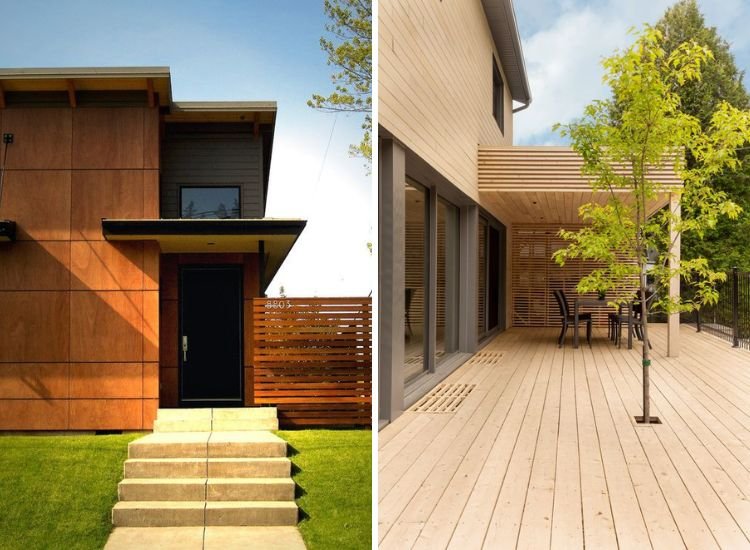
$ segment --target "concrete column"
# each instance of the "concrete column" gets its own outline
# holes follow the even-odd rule
[[[678,269],[680,264],[680,236],[675,230],[675,225],[674,221],[678,220],[681,214],[680,199],[679,194],[674,193],[670,193],[670,199],[669,208],[675,218],[670,228],[670,242],[674,243],[672,249],[669,263],[670,269]],[[679,313],[670,313],[668,316],[668,338],[667,353],[668,357],[678,357],[680,350],[680,317]],[[669,284],[669,296],[673,299],[679,297],[680,293],[680,278],[678,273],[671,277]]]
[[[459,225],[459,306],[459,351],[473,353],[477,348],[477,296],[478,242],[477,237],[479,216],[477,206],[461,207]]]
[[[404,384],[405,274],[405,149],[393,140],[379,140],[379,176],[378,227],[379,304],[378,338],[379,362],[378,369],[379,391],[379,419],[391,421],[401,414],[404,404]]]

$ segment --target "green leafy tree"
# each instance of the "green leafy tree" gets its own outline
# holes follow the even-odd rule
[[[747,109],[750,104],[750,98],[743,84],[743,72],[738,69],[728,43],[720,37],[715,27],[707,27],[696,0],[680,0],[667,10],[656,26],[664,35],[663,48],[668,55],[686,41],[693,41],[706,46],[713,52],[713,58],[707,60],[701,71],[703,78],[686,82],[674,90],[681,100],[682,111],[699,119],[704,130],[710,126],[712,114],[720,103],[725,101],[739,109]],[[702,237],[687,233],[682,243],[683,258],[706,257],[716,269],[727,270],[734,266],[750,271],[750,249],[747,245],[747,236],[750,232],[750,163],[744,163],[739,171],[722,172],[711,178],[711,186],[722,191],[744,209],[737,220],[719,219],[715,228],[707,230]],[[748,151],[738,151],[738,157],[744,161]],[[687,157],[688,165],[693,162],[693,158]]]
[[[319,39],[321,47],[328,57],[328,64],[336,68],[331,77],[335,90],[327,95],[313,94],[307,104],[311,107],[330,112],[352,112],[365,114],[362,125],[363,137],[359,144],[350,146],[351,155],[364,157],[370,166],[372,155],[372,6],[371,2],[366,0],[324,0],[324,10],[330,22],[325,25],[330,36]]]
[[[713,57],[709,49],[692,41],[683,43],[667,53],[663,47],[663,34],[657,29],[646,25],[630,47],[604,60],[604,81],[611,89],[612,99],[594,102],[586,107],[582,118],[564,126],[556,126],[563,136],[569,136],[573,147],[584,159],[583,172],[592,182],[593,190],[607,192],[607,204],[592,203],[581,206],[579,214],[586,225],[578,231],[560,231],[568,246],[555,252],[554,259],[561,265],[573,257],[597,261],[601,265],[578,283],[578,292],[638,289],[641,303],[647,304],[647,267],[657,291],[653,307],[671,312],[690,309],[717,299],[714,283],[724,278],[725,274],[711,270],[705,258],[686,259],[677,267],[670,264],[675,244],[669,228],[678,235],[694,233],[701,236],[723,216],[736,219],[740,209],[725,193],[712,187],[710,181],[720,172],[739,167],[736,149],[750,139],[750,114],[721,101],[704,129],[697,118],[683,112],[677,90],[688,83],[701,80],[701,70]],[[665,190],[651,176],[658,169],[673,169],[684,183],[683,188],[668,190],[679,194],[682,216],[666,208],[649,218],[649,208]],[[648,316],[643,314],[643,412],[645,420],[649,419],[649,377]],[[697,290],[690,303],[668,297],[669,280],[679,274]],[[657,257],[656,265],[648,266],[649,252]],[[695,161],[688,166],[682,151],[686,151]]]

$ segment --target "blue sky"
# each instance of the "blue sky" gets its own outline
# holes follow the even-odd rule
[[[515,0],[514,5],[520,32],[533,99],[532,106],[514,116],[514,142],[518,144],[560,144],[560,139],[549,130],[555,122],[565,123],[580,115],[585,105],[594,99],[606,97],[608,92],[601,84],[602,71],[598,62],[618,48],[626,47],[633,39],[626,32],[631,27],[640,27],[645,21],[654,25],[674,0]],[[716,27],[720,36],[728,41],[738,67],[747,73],[750,68],[750,34],[747,30],[750,19],[750,0],[697,0],[707,25]],[[745,74],[745,85],[750,84],[750,78]]]
[[[267,216],[305,218],[309,224],[280,272],[269,287],[269,295],[276,294],[282,284],[288,295],[367,295],[373,287],[374,269],[366,243],[371,240],[371,180],[360,159],[348,157],[348,144],[359,140],[360,119],[355,116],[325,114],[310,109],[305,103],[312,93],[330,90],[330,69],[318,44],[326,23],[321,0],[153,1],[68,0],[64,1],[0,0],[1,67],[120,66],[170,66],[174,100],[277,100],[278,109]]]

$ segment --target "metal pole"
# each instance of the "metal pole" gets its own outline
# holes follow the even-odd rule
[[[733,266],[732,271],[732,319],[733,347],[739,347],[739,283],[738,268]]]

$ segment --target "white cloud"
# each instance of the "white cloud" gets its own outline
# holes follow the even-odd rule
[[[539,30],[523,38],[523,48],[533,99],[531,106],[514,117],[514,134],[516,144],[549,142],[551,125],[557,122],[566,123],[582,114],[584,106],[596,99],[605,97],[609,94],[601,82],[602,71],[600,60],[613,53],[615,49],[626,47],[633,39],[627,32],[630,27],[639,28],[644,22],[655,23],[673,2],[669,0],[641,0],[624,2],[617,0],[606,0],[602,2],[579,2],[576,7],[566,0],[553,5],[559,15],[549,24],[549,14],[537,21],[528,10],[519,10],[519,16],[528,18],[519,22],[522,28]],[[717,27],[719,34],[729,42],[740,68],[750,59],[750,35],[746,31],[746,23],[750,14],[750,6],[747,0],[701,0],[700,7],[706,18],[706,25]],[[548,0],[532,0],[542,6],[551,7]]]

